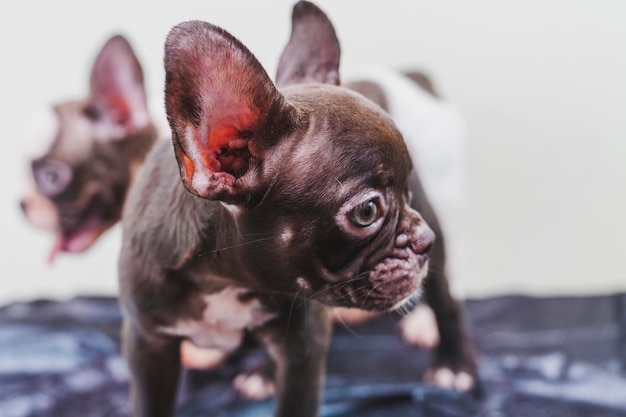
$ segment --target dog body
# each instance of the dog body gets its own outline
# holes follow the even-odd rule
[[[76,253],[86,250],[107,230],[119,221],[124,201],[132,180],[157,137],[157,131],[150,119],[145,95],[142,70],[128,42],[120,36],[114,36],[104,45],[94,62],[91,75],[89,96],[85,99],[61,102],[45,113],[38,127],[41,132],[32,142],[38,142],[29,156],[34,183],[22,198],[21,206],[27,219],[35,226],[56,233],[56,240],[50,256],[50,261],[60,252]]]
[[[450,295],[443,272],[443,244],[433,241],[440,229],[426,198],[401,135],[385,111],[360,95],[338,86],[339,46],[331,24],[320,10],[305,1],[294,6],[292,34],[280,60],[276,88],[254,56],[226,31],[203,22],[185,22],[171,30],[165,47],[166,105],[177,163],[166,145],[153,151],[131,191],[123,219],[123,242],[120,260],[120,295],[124,313],[123,344],[130,370],[133,416],[172,416],[180,366],[180,342],[187,338],[202,346],[234,350],[248,333],[265,345],[276,367],[277,416],[316,416],[331,330],[330,305],[385,312],[411,301],[428,273],[425,296],[437,315],[441,342],[436,350],[435,365],[474,373],[474,359],[462,327],[460,309]],[[429,274],[429,262],[436,267]]]

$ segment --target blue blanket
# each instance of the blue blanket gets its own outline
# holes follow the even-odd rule
[[[467,315],[480,356],[480,374],[484,393],[480,398],[431,387],[419,382],[429,360],[429,353],[404,346],[397,334],[394,317],[388,316],[348,329],[337,325],[329,357],[323,416],[388,416],[567,417],[626,417],[626,295],[617,294],[597,297],[575,298],[533,298],[516,296],[466,301]],[[0,417],[127,417],[127,371],[119,351],[120,312],[116,300],[107,298],[78,298],[63,302],[41,301],[13,304],[0,308]],[[232,358],[216,371],[185,371],[179,397],[178,416],[271,416],[272,401],[252,402],[241,399],[229,384],[232,378],[259,355],[251,351]]]

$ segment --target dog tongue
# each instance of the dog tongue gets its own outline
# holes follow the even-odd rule
[[[87,224],[91,227],[85,227],[68,235],[61,232],[58,232],[52,249],[48,257],[48,263],[52,264],[55,260],[59,253],[63,252],[72,253],[82,252],[89,248],[97,239],[100,235],[105,230],[105,226],[101,225],[98,227],[94,224]]]
[[[61,233],[58,233],[55,238],[54,244],[52,249],[49,255],[47,260],[48,264],[53,264],[55,260],[58,255],[62,250],[63,241],[64,237]]]

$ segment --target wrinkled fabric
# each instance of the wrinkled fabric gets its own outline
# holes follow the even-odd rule
[[[347,327],[337,324],[328,360],[328,374],[321,416],[387,417],[392,416],[456,417],[461,416],[492,417],[564,416],[571,417],[622,417],[626,415],[626,294],[594,297],[564,298],[501,297],[466,301],[467,320],[480,357],[481,397],[435,388],[419,382],[429,363],[429,353],[405,346],[398,335],[395,315],[383,316],[364,325]],[[106,298],[77,298],[64,302],[41,301],[11,304],[0,309],[0,417],[126,417],[128,404],[127,369],[120,355],[119,332],[121,317],[117,301]],[[186,371],[182,379],[177,415],[182,417],[231,416],[249,417],[271,415],[272,401],[252,402],[240,399],[229,383],[241,370],[256,366],[264,357],[257,349],[249,349],[230,359],[218,369],[211,371]]]

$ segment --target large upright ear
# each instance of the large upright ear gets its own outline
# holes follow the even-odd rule
[[[193,21],[179,24],[171,30],[166,40],[164,61],[166,74],[165,95],[166,110],[172,133],[173,143],[183,182],[189,191],[201,197],[235,202],[241,195],[241,181],[236,181],[248,172],[251,157],[262,158],[261,151],[267,147],[289,127],[289,108],[261,65],[248,49],[230,34],[222,29],[205,22]]]
[[[300,1],[293,7],[292,18],[292,30],[290,38],[280,58],[277,74],[277,84],[282,87],[286,85],[309,82],[325,83],[339,85],[339,77],[340,46],[332,24],[326,15],[315,5],[307,1]]]
[[[109,39],[103,47],[96,58],[92,68],[90,84],[90,116],[98,123],[106,125],[107,133],[104,137],[112,137],[116,139],[122,139],[147,126],[150,122],[149,110],[147,106],[142,69],[129,43],[124,37],[118,35]]]

